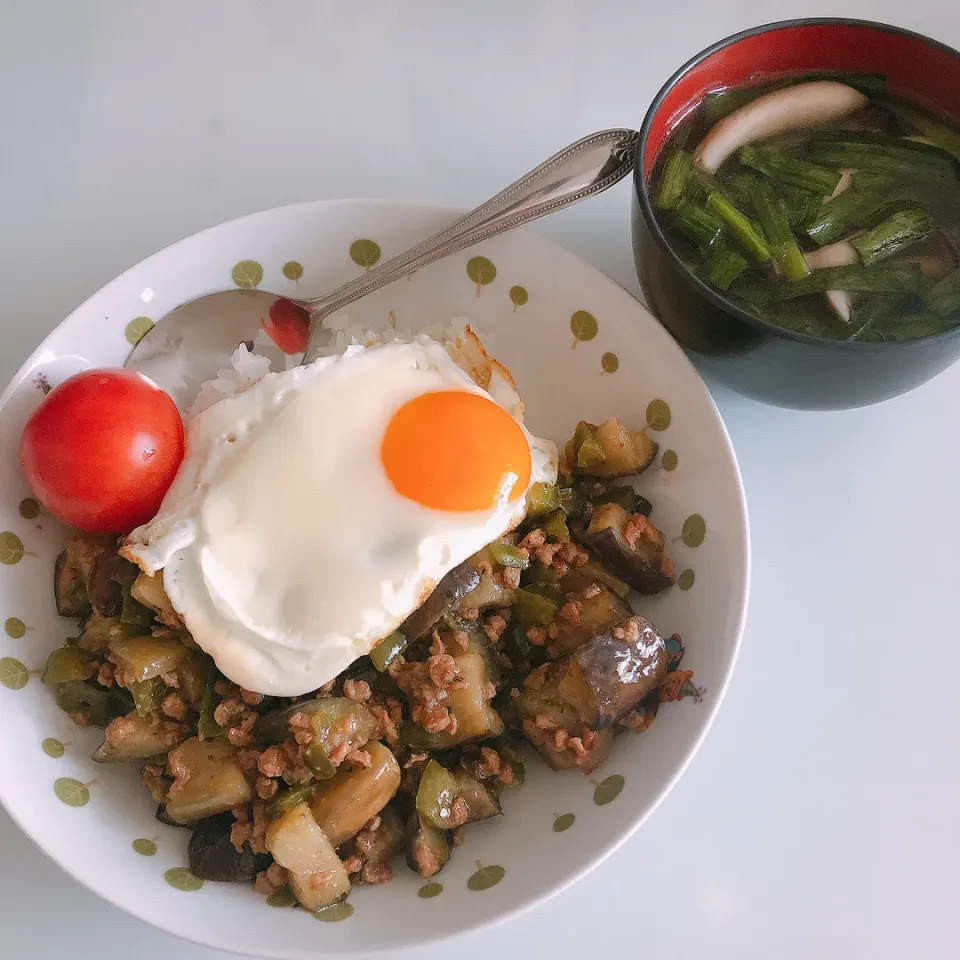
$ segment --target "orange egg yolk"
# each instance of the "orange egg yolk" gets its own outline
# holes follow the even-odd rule
[[[420,395],[402,405],[392,417],[385,431],[381,447],[381,458],[388,478],[400,494],[426,507],[438,510],[464,512],[493,509],[503,495],[505,486],[515,477],[507,495],[509,501],[519,500],[529,486],[532,466],[530,448],[521,427],[508,413],[487,397],[463,391],[438,391]]]

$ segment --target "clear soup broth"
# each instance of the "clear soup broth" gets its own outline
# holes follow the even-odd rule
[[[708,94],[696,111],[673,131],[652,173],[651,184],[657,218],[671,246],[698,277],[727,299],[753,315],[795,332],[823,338],[856,341],[908,340],[941,333],[960,323],[960,129],[915,105],[887,96],[883,75],[788,76],[754,86],[718,90]]]

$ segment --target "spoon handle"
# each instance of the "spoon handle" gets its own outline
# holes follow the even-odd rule
[[[608,129],[582,138],[559,152],[446,229],[322,297],[301,303],[311,309],[311,336],[304,359],[305,364],[315,359],[318,339],[316,335],[324,318],[363,296],[450,254],[601,192],[618,182],[633,169],[639,135],[630,129]]]

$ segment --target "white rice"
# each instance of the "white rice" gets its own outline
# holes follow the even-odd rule
[[[187,412],[186,420],[191,419],[225,397],[242,392],[272,370],[277,371],[291,369],[302,362],[303,354],[289,355],[281,352],[266,332],[261,330],[252,342],[253,350],[242,344],[232,353],[228,366],[218,369],[216,378],[202,382],[198,395]],[[391,311],[380,330],[350,323],[347,313],[341,312],[325,319],[321,324],[322,330],[327,331],[326,341],[317,352],[319,357],[340,355],[351,345],[359,344],[368,347],[395,342],[411,342],[416,336],[426,336],[440,343],[449,343],[462,333],[467,324],[467,320],[455,319],[450,325],[434,324],[415,329],[407,324],[398,326]]]

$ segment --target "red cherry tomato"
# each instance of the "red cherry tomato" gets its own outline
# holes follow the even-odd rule
[[[269,309],[269,324],[265,318],[262,321],[262,327],[281,351],[287,354],[297,354],[306,350],[309,333],[309,314],[307,310],[288,300],[280,298]]]
[[[27,423],[21,438],[20,453],[22,468],[35,496],[58,518],[76,528],[92,532],[125,533],[154,516],[184,457],[184,432],[180,414],[170,396],[141,374],[123,368],[84,371],[64,381],[47,395]]]

